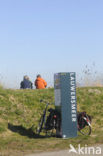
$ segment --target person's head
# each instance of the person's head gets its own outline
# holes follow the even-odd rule
[[[37,78],[41,77],[40,73],[39,75],[38,73]]]
[[[28,80],[26,79],[30,78],[26,75],[25,74],[24,79]]]
[[[29,77],[27,75],[27,80],[29,80]]]

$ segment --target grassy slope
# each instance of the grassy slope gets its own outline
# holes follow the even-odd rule
[[[63,149],[67,149],[69,148],[69,144],[72,143],[75,147],[79,143],[83,145],[87,144],[87,145],[99,143],[102,144],[103,142],[103,92],[103,88],[78,88],[77,91],[77,103],[78,111],[84,111],[84,110],[93,117],[92,126],[92,135],[87,137],[82,135],[78,133],[78,137],[64,140],[51,137],[52,138],[39,138],[32,132],[35,131],[35,127],[37,126],[38,120],[42,111],[45,106],[45,104],[40,104],[39,101],[41,99],[45,99],[51,101],[49,102],[54,102],[54,90],[52,89],[38,90],[5,90],[1,88],[0,89],[0,150],[3,156],[4,155],[8,155],[12,156],[17,155],[24,155],[24,153],[28,153],[44,151],[53,150]],[[29,128],[34,124],[35,124],[32,130]]]

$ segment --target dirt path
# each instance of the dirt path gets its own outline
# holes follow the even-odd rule
[[[51,152],[45,152],[36,154],[24,155],[27,156],[85,156],[83,155],[87,156],[91,155],[89,156],[103,156],[103,145],[98,145],[94,147],[95,151],[95,153],[99,151],[96,150],[98,150],[98,146],[101,150],[101,154],[93,154],[93,152],[92,150],[90,154],[85,154],[85,151],[84,153],[84,154],[79,154],[72,152],[69,153],[69,148],[68,150],[64,150]],[[86,150],[82,150],[84,151]]]

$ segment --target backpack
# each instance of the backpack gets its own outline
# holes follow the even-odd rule
[[[82,118],[85,117],[87,118],[87,116],[90,122],[90,124],[92,120],[90,115],[86,114],[86,112],[78,112],[77,114],[78,126],[79,124],[79,129],[83,129],[87,124],[87,122]]]

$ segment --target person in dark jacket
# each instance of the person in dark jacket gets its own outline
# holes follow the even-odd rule
[[[33,83],[30,81],[28,76],[26,76],[28,75],[24,76],[23,82],[22,80],[20,84],[20,89],[33,89]]]

